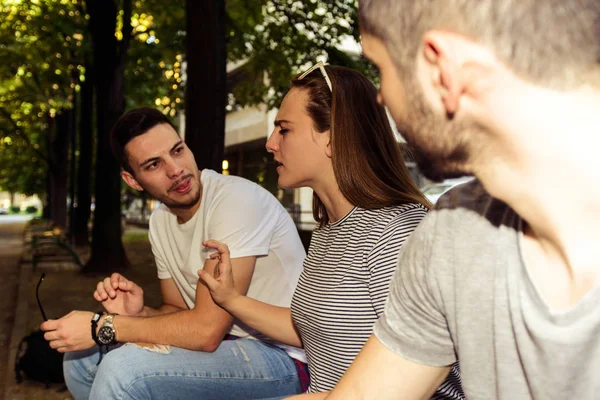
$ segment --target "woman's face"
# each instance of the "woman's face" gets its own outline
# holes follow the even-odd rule
[[[305,108],[308,101],[308,94],[306,90],[293,88],[284,98],[275,121],[275,127],[266,144],[267,151],[272,152],[277,163],[278,181],[279,185],[285,188],[295,188],[305,186],[314,187],[327,169],[331,169],[330,135],[328,131],[320,133],[315,130],[312,120]]]

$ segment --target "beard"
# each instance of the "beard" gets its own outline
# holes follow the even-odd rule
[[[166,206],[170,209],[187,209],[191,208],[199,202],[201,194],[199,179],[195,174],[188,174],[174,183],[168,191],[169,194],[183,181],[191,177],[190,183],[193,187],[191,191],[184,195],[182,200],[178,200],[166,195],[159,195],[151,191],[146,189],[150,195]]]
[[[413,154],[418,167],[425,177],[434,181],[441,181],[445,179],[461,177],[470,173],[466,168],[467,162],[470,158],[470,154],[466,139],[469,133],[474,127],[457,121],[448,115],[438,115],[426,104],[423,92],[413,78],[406,82],[406,115],[400,118],[394,118],[398,130],[407,142]]]
[[[200,190],[201,189],[197,188],[192,191],[185,196],[189,197],[185,200],[176,200],[169,197],[165,197],[162,199],[157,199],[162,203],[166,205],[170,209],[188,209],[192,207],[197,204],[200,199]]]

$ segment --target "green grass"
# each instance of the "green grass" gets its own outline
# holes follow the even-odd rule
[[[135,231],[137,232],[125,232],[123,235],[123,242],[126,243],[130,243],[143,242],[148,241],[148,236],[147,232],[141,232]]]

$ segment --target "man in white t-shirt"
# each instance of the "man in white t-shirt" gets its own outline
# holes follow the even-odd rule
[[[165,116],[157,110],[142,107],[125,114],[114,127],[111,139],[113,150],[123,167],[122,177],[127,184],[137,190],[145,190],[163,204],[152,213],[149,235],[160,281],[163,305],[156,309],[144,305],[142,288],[118,273],[98,283],[94,296],[106,308],[106,315],[75,311],[60,319],[47,321],[42,327],[51,346],[66,354],[64,364],[66,384],[75,398],[163,398],[234,399],[263,398],[298,393],[304,389],[306,372],[302,350],[265,341],[214,303],[206,287],[198,284],[198,268],[214,274],[217,261],[212,259],[203,244],[208,238],[226,242],[231,249],[235,283],[239,290],[259,300],[283,307],[289,307],[292,294],[300,274],[305,253],[293,222],[281,204],[265,189],[240,177],[224,176],[211,170],[198,171],[193,155]],[[112,350],[102,356],[104,345]]]

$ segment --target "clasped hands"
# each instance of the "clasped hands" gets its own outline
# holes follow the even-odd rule
[[[95,313],[86,311],[73,311],[59,319],[45,321],[39,328],[45,332],[44,337],[49,343],[50,347],[62,353],[89,349],[95,345],[91,335],[91,319]],[[141,287],[116,272],[98,283],[93,296],[104,308],[109,313],[133,316],[138,315],[143,311],[144,307],[143,291]],[[97,326],[101,326],[101,320]]]

